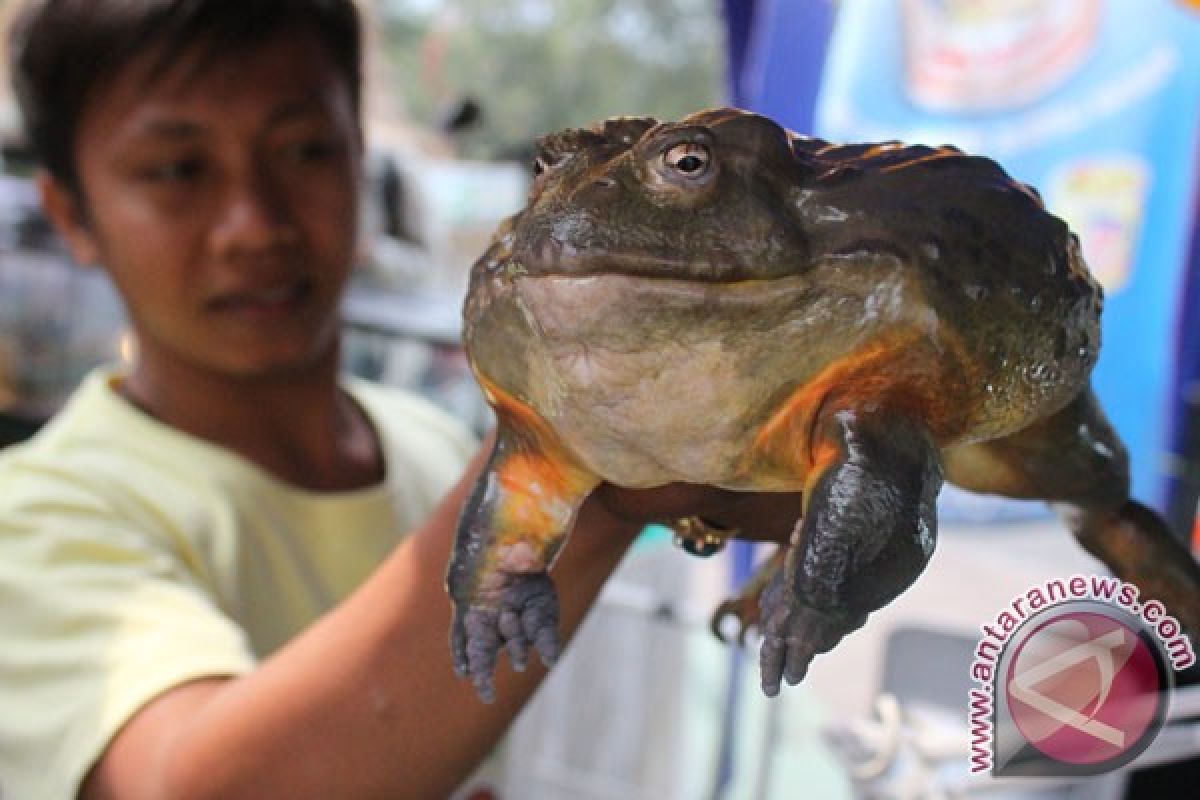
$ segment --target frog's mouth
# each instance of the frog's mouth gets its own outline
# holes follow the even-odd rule
[[[812,285],[803,275],[769,280],[756,279],[727,281],[697,280],[675,276],[645,276],[611,272],[598,272],[580,275],[549,274],[524,276],[511,282],[502,293],[513,299],[536,335],[554,340],[606,342],[615,335],[621,339],[647,337],[679,342],[718,337],[721,331],[762,327],[770,321],[788,320],[795,327],[796,310],[812,306]],[[631,343],[611,345],[614,350],[635,346]]]
[[[527,253],[513,259],[516,274],[535,276],[581,277],[590,276],[620,276],[653,280],[687,281],[707,283],[726,283],[781,278],[795,273],[794,265],[786,263],[772,264],[748,258],[738,253],[723,253],[715,258],[684,258],[652,252],[638,251],[594,253],[580,250],[569,244],[548,238],[540,241]]]
[[[661,282],[718,285],[770,280],[786,277],[786,273],[771,275],[723,264],[704,262],[686,262],[650,257],[615,262],[609,261],[582,269],[565,269],[532,265],[517,261],[511,274],[539,278],[587,279],[620,278],[638,282]]]

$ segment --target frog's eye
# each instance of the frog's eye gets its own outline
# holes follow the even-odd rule
[[[533,178],[530,187],[530,191],[535,194],[541,191],[552,173],[562,163],[563,159],[542,151],[535,158],[532,165]]]
[[[695,142],[684,142],[673,146],[664,153],[663,159],[666,166],[683,177],[692,179],[702,177],[708,170],[711,159],[709,149],[705,145]]]

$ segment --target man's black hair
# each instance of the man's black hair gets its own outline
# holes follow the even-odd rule
[[[359,15],[353,0],[27,0],[17,13],[9,33],[10,72],[27,139],[42,165],[76,193],[80,189],[73,150],[80,116],[93,91],[134,58],[150,52],[156,56],[150,79],[164,72],[180,54],[201,48],[200,66],[286,30],[303,29],[317,34],[346,80],[356,109],[361,99],[361,31]]]

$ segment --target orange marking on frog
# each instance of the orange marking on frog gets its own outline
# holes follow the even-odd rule
[[[874,403],[901,412],[911,410],[922,418],[929,417],[930,405],[937,404],[932,417],[943,416],[942,407],[950,401],[939,399],[934,376],[914,370],[910,356],[919,347],[920,333],[910,333],[877,340],[832,363],[790,396],[761,428],[755,438],[751,458],[802,479],[804,490],[809,491],[825,470],[842,457],[841,448],[831,441],[814,436],[818,414],[842,408],[862,408]]]
[[[597,482],[595,478],[578,466],[565,450],[542,417],[527,404],[481,377],[480,381],[489,400],[514,436],[514,451],[506,455],[496,468],[502,496],[496,511],[497,543],[503,546],[534,539],[544,550],[568,528],[577,503]]]
[[[532,533],[539,540],[545,540],[561,534],[569,525],[573,507],[570,499],[576,497],[583,485],[572,479],[571,473],[553,461],[534,453],[520,453],[506,459],[499,469],[499,479],[503,494],[498,513],[500,543],[504,544],[527,539]]]
[[[846,396],[845,386],[853,386],[852,396],[865,396],[865,387],[848,382],[850,376],[867,370],[884,355],[896,352],[896,347],[877,342],[829,364],[823,371],[793,393],[761,428],[755,439],[754,450],[767,456],[770,461],[798,468],[807,473],[826,457],[810,439],[818,410],[834,390],[842,387],[838,394]]]
[[[880,167],[879,171],[884,173],[897,171],[905,169],[925,163],[949,158],[964,157],[961,152],[947,148],[939,148],[927,154],[904,161],[893,164]]]

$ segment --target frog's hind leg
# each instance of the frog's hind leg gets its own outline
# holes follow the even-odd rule
[[[1108,566],[1116,576],[1137,586],[1142,597],[1157,599],[1195,635],[1200,634],[1200,568],[1183,543],[1174,537],[1158,514],[1130,497],[1128,454],[1088,388],[1061,411],[1010,436],[988,442],[947,450],[944,455],[948,481],[968,489],[1027,499],[1043,499],[1053,505],[1082,546]]]
[[[506,649],[513,669],[524,670],[530,647],[535,648],[548,667],[558,658],[558,601],[548,570],[565,541],[580,504],[598,483],[598,478],[569,459],[545,426],[530,410],[514,406],[508,415],[501,413],[494,450],[462,513],[446,581],[455,609],[450,642],[458,675],[469,676],[485,703],[494,699],[493,674],[500,648]],[[526,413],[514,418],[513,409]]]

